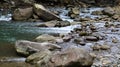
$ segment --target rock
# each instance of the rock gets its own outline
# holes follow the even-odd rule
[[[80,20],[81,22],[86,21],[90,21],[92,19],[88,17],[84,17],[86,18],[80,18]]]
[[[96,45],[92,46],[92,49],[95,50],[100,50],[101,46],[98,44],[94,44]]]
[[[64,42],[63,39],[56,39],[56,41],[55,39],[56,43],[60,44]]]
[[[113,62],[111,60],[106,58],[102,58],[101,61],[102,61],[102,65],[105,65],[103,66],[111,64]]]
[[[52,54],[49,50],[44,50],[39,52],[38,52],[31,55],[26,58],[26,62],[33,64],[36,64],[37,66],[37,63],[40,63],[38,64],[42,66],[42,62],[47,62],[48,62]],[[46,63],[46,64],[47,64],[48,63]]]
[[[91,36],[86,36],[86,40],[89,41],[98,41],[99,39],[97,37]]]
[[[96,32],[97,28],[92,24],[90,24],[89,28],[94,32]]]
[[[94,11],[90,14],[95,15],[103,15],[102,11]]]
[[[71,9],[73,11],[71,12],[77,15],[81,14],[80,13],[80,9],[77,7],[75,7]]]
[[[104,50],[110,49],[110,46],[106,45],[101,45],[101,49]]]
[[[44,50],[50,50],[61,49],[61,47],[55,44],[50,43],[46,42],[42,43],[33,42],[22,40],[18,40],[20,41],[17,41],[15,45],[15,50],[16,48],[17,53],[27,56],[34,53]]]
[[[113,44],[114,43],[118,43],[120,41],[115,37],[113,38],[112,39]]]
[[[60,52],[55,54],[51,57],[51,61],[50,61],[53,65],[53,67],[78,67],[91,66],[93,63],[93,57],[84,49],[80,48],[73,46],[75,47],[71,46],[73,47],[70,47]],[[51,67],[50,65],[49,67]]]
[[[85,43],[83,38],[75,38],[74,41],[76,44],[79,44],[83,46],[87,43]]]
[[[81,31],[80,33],[79,31],[79,36],[88,36],[90,34],[86,31]]]
[[[102,12],[104,12],[102,13],[109,16],[113,16],[115,14],[114,10],[110,7],[105,8]]]
[[[55,37],[51,35],[45,34],[43,34],[39,36],[34,39],[38,42],[47,42],[45,41],[50,42],[55,42],[56,39],[60,39],[57,37]]]
[[[44,24],[48,27],[55,27],[58,22],[59,24],[59,22],[55,20],[56,21],[49,21],[45,23]]]
[[[112,16],[112,19],[117,20],[118,20],[120,16],[116,14]]]
[[[72,38],[69,34],[68,36],[64,36],[63,39],[64,42],[69,42]]]
[[[80,27],[76,28],[73,29],[75,30],[73,31],[78,32],[82,31],[82,28]]]
[[[71,9],[68,13],[68,15],[72,18],[77,18],[75,17],[79,16],[80,12],[80,9],[77,7],[72,8],[71,6]]]
[[[38,27],[63,27],[71,25],[70,24],[70,22],[66,21],[62,21],[52,20],[54,21],[49,21],[45,23],[36,25]]]
[[[29,8],[19,8],[14,10],[13,14],[12,19],[17,21],[21,21],[29,19],[32,15],[33,13],[33,8],[31,7],[27,7]]]
[[[37,15],[41,18],[46,21],[55,20],[61,20],[59,17],[46,9],[45,8],[45,7],[39,4],[34,4],[34,11],[36,14]]]
[[[70,26],[71,25],[70,22],[66,21],[58,21],[60,22],[56,23],[55,27],[61,27]]]

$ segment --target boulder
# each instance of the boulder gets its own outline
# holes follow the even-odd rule
[[[56,44],[48,43],[49,42],[40,43],[34,42],[23,40],[18,40],[15,44],[15,48],[18,54],[24,55],[27,56],[34,53],[44,50],[51,50],[60,49],[61,47]]]
[[[61,20],[59,17],[46,9],[45,8],[45,7],[39,4],[34,4],[34,12],[42,19],[46,21],[55,20]]]
[[[49,50],[44,50],[39,52],[38,52],[31,55],[26,58],[26,62],[33,64],[36,64],[36,66],[38,62],[41,67],[42,67],[42,64],[44,61],[46,65],[49,60],[52,54]]]
[[[55,42],[56,39],[59,39],[59,37],[55,37],[51,35],[45,34],[43,34],[39,36],[34,39],[38,42],[47,42],[45,41],[50,42]]]
[[[31,7],[27,7],[29,8],[18,8],[14,10],[13,14],[12,19],[16,21],[21,21],[29,19],[32,15],[33,13],[33,8]]]
[[[106,8],[102,11],[104,15],[112,16],[116,13],[115,12],[111,7],[108,7]]]
[[[37,53],[35,53],[31,55],[28,57],[27,56],[26,62],[32,63],[37,65],[37,67],[88,67],[86,66],[90,67],[93,63],[94,58],[89,54],[89,52],[82,48],[80,48],[76,46],[71,46],[67,48],[62,50],[63,51],[54,52],[56,53],[51,53],[51,52],[47,50],[41,51]]]
[[[79,48],[75,46],[71,46],[62,51],[53,55],[50,59],[51,61],[50,62],[54,65],[52,66],[48,66],[51,67],[78,67],[91,66],[93,63],[93,58],[85,49]]]

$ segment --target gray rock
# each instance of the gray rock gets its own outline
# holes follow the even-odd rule
[[[39,36],[34,39],[38,42],[47,42],[45,41],[50,42],[55,42],[56,39],[59,39],[59,37],[55,37],[51,35],[45,34],[43,34]]]
[[[27,56],[34,53],[44,50],[50,50],[61,49],[61,47],[55,44],[50,43],[46,42],[42,43],[32,42],[24,40],[21,40],[17,41],[15,45],[15,50],[16,48],[17,53]]]
[[[94,11],[90,14],[95,15],[103,15],[102,11]]]
[[[102,13],[109,16],[113,16],[115,13],[115,11],[110,7],[105,8],[102,12],[104,12]]]
[[[110,49],[110,46],[108,45],[101,45],[101,49],[104,50]]]
[[[91,41],[98,41],[99,39],[97,37],[91,36],[86,36],[86,40]]]
[[[77,18],[75,17],[79,16],[80,12],[80,9],[77,7],[72,8],[71,6],[69,13],[68,11],[68,15],[72,18]]]
[[[53,63],[53,67],[78,67],[87,66],[91,66],[93,62],[93,57],[84,49],[80,48],[73,46],[75,47],[71,46],[73,47],[70,47],[60,52],[55,54],[51,57],[51,61],[49,61]],[[49,67],[51,67],[50,65]]]
[[[13,14],[12,19],[17,21],[21,21],[29,19],[32,15],[33,13],[33,8],[31,7],[27,8],[19,8],[14,10]]]
[[[68,42],[73,38],[69,35],[65,36],[64,35],[63,40],[64,42]]]
[[[36,64],[36,66],[38,62],[41,67],[42,67],[42,64],[44,61],[46,65],[49,60],[52,54],[49,50],[44,50],[39,52],[38,52],[31,55],[27,57],[26,62],[33,64]]]
[[[46,9],[45,8],[45,7],[39,4],[34,4],[34,12],[41,18],[46,21],[55,20],[61,20],[59,17]]]
[[[42,24],[38,24],[35,26],[40,27],[63,27],[71,25],[70,24],[70,22],[66,21],[60,21],[52,20],[54,21],[49,21],[45,23]]]

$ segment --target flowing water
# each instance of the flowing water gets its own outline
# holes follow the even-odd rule
[[[39,23],[44,23],[42,22],[19,22],[11,21],[11,16],[13,16],[9,13],[11,12],[7,12],[6,14],[2,13],[4,12],[1,8],[0,17],[0,51],[3,51],[1,52],[0,53],[0,57],[7,56],[7,57],[10,56],[17,56],[15,51],[14,46],[15,41],[20,40],[31,40],[29,41],[36,39],[34,38],[41,34],[47,33],[51,34],[66,33],[71,32],[69,31],[76,27],[76,25],[64,27],[58,28],[45,28],[35,27],[35,25],[37,25]],[[74,19],[69,19],[71,18],[66,15],[68,12],[69,11],[64,8],[55,8],[54,7],[54,11],[55,10],[60,12],[60,15],[59,16],[64,20],[66,20],[72,22],[73,20]],[[88,9],[84,9],[88,11],[88,13],[80,13],[80,16],[84,17],[89,16],[94,18],[97,16],[91,15],[91,12],[97,10],[101,10],[101,8],[90,8]],[[50,8],[52,11],[53,9],[53,8]]]

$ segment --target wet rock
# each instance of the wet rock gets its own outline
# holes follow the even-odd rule
[[[80,27],[76,28],[73,29],[75,30],[73,31],[78,32],[82,31],[82,28]]]
[[[95,15],[103,15],[102,11],[94,11],[90,14]]]
[[[74,67],[72,66],[76,67],[89,66],[91,66],[93,62],[93,57],[84,49],[76,47],[70,47],[60,52],[53,55],[51,59],[52,64],[53,62],[53,67]]]
[[[49,50],[43,50],[45,51],[41,51],[33,54],[27,57],[26,62],[33,64],[36,64],[36,66],[38,62],[40,66],[40,67],[44,67],[42,65],[43,61],[46,65],[49,60],[52,54]]]
[[[112,40],[113,43],[118,43],[120,41],[115,37],[113,37]]]
[[[70,22],[66,21],[58,21],[58,23],[56,23],[55,27],[61,27],[70,26]]]
[[[55,27],[58,23],[59,25],[59,21],[51,21],[44,24],[49,27]]]
[[[116,20],[120,20],[119,19],[120,16],[116,14],[112,16],[112,19]]]
[[[101,60],[104,67],[105,66],[107,65],[107,66],[113,62],[111,60],[106,58],[102,58]]]
[[[92,49],[95,50],[100,50],[101,46],[98,44],[96,44],[92,46]]]
[[[17,21],[21,21],[29,19],[32,15],[33,13],[33,8],[31,7],[27,7],[29,8],[19,8],[14,10],[13,14],[12,19]]]
[[[101,45],[101,49],[104,50],[110,49],[110,46],[108,45]]]
[[[45,8],[45,7],[39,4],[34,4],[34,11],[36,14],[37,15],[41,18],[46,21],[55,20],[61,20],[59,17],[46,9]]]
[[[92,36],[96,37],[100,40],[103,40],[104,39],[106,35],[103,33],[95,32],[97,33],[92,33]]]
[[[86,18],[80,18],[80,20],[81,22],[86,21],[90,21],[92,19],[88,17],[84,17]]]
[[[105,8],[102,12],[104,12],[102,13],[109,16],[113,16],[115,14],[114,10],[110,7]]]
[[[61,47],[55,44],[50,43],[46,42],[42,43],[33,42],[22,40],[18,40],[20,41],[17,41],[15,45],[15,50],[16,48],[17,53],[27,56],[34,53],[44,50],[55,50],[57,47],[57,49],[61,49]]]
[[[63,27],[71,25],[70,24],[70,22],[66,21],[60,21],[54,20],[52,21],[48,21],[48,22],[36,25],[38,27]]]
[[[86,44],[83,38],[75,38],[74,41],[76,44],[79,44],[83,46]]]
[[[71,18],[76,18],[80,13],[80,9],[77,7],[72,8],[71,6],[71,9],[68,14]]]
[[[80,33],[79,31],[79,36],[88,36],[90,34],[86,31],[81,31]]]
[[[68,35],[69,36],[65,36],[62,38],[64,42],[69,42],[72,38],[72,37]]]
[[[92,24],[90,24],[89,28],[94,32],[96,32],[97,28]]]
[[[110,28],[111,27],[109,22],[106,22],[104,26]]]
[[[47,42],[45,41],[50,42],[55,42],[55,39],[60,39],[57,37],[55,37],[51,35],[45,34],[43,34],[39,36],[34,39],[38,42]]]
[[[97,37],[91,36],[86,36],[86,40],[89,41],[98,41],[99,39]]]

